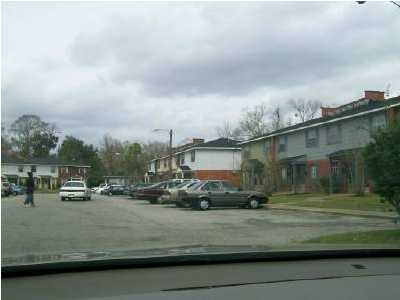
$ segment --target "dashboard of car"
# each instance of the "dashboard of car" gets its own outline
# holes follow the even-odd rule
[[[384,258],[349,258],[256,262],[152,267],[145,267],[125,269],[53,274],[34,276],[11,277],[2,279],[2,298],[7,299],[159,299],[343,299],[400,299],[400,258],[394,257]]]

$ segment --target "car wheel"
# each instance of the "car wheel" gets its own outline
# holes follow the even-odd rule
[[[65,201],[65,197],[61,197],[61,201]]]
[[[156,204],[157,203],[157,199],[153,199],[149,200],[150,204]]]
[[[248,206],[251,209],[257,209],[259,206],[259,200],[257,198],[253,197],[251,198],[250,198]]]
[[[163,204],[162,198],[160,195],[157,199],[157,204]]]
[[[197,205],[199,209],[204,211],[209,209],[210,205],[210,201],[207,199],[203,198],[198,201]]]

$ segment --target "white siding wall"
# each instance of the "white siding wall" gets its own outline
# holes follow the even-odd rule
[[[216,150],[196,149],[195,158],[195,162],[191,162],[191,151],[185,152],[185,165],[189,166],[193,170],[240,170],[241,162],[241,150]]]
[[[23,168],[24,166],[23,172],[19,172],[18,169],[19,165],[7,164],[2,164],[2,171],[1,169],[2,174],[7,175],[25,177],[27,177],[27,171],[28,173],[31,169],[31,165],[24,165]],[[43,176],[47,176],[58,177],[58,167],[55,168],[55,173],[51,173],[51,166],[49,165],[36,165],[36,172],[34,173],[34,177]]]
[[[155,170],[155,161],[153,161],[150,163],[150,167],[148,171],[151,172],[153,172],[154,174]]]

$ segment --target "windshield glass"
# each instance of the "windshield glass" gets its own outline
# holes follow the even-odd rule
[[[4,264],[33,263],[39,260],[91,260],[126,252],[144,255],[181,255],[213,252],[299,250],[382,248],[399,248],[400,244],[400,38],[400,8],[389,1],[298,2],[219,2],[55,1],[2,1],[1,128],[1,198],[2,230],[1,257]]]

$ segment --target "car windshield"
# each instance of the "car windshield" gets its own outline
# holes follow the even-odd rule
[[[205,253],[267,252],[299,250],[324,250],[400,248],[400,8],[392,1],[286,2],[229,2],[63,1],[3,1],[1,5],[1,177],[1,258],[4,265],[39,265],[43,261],[65,261],[98,260],[113,257],[195,256]]]
[[[80,182],[68,182],[64,184],[64,187],[84,187],[84,184]]]

